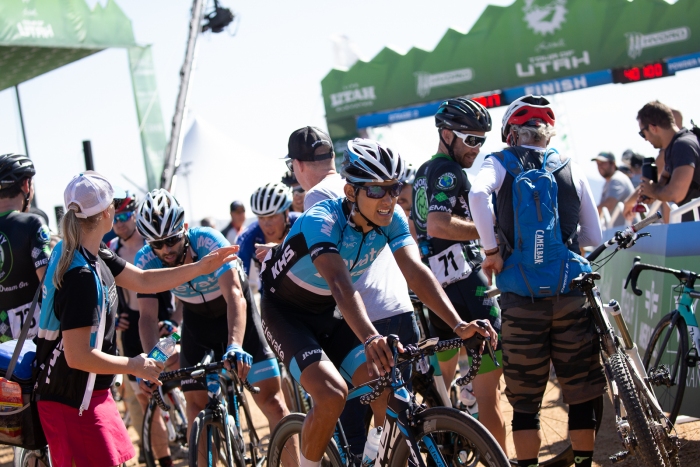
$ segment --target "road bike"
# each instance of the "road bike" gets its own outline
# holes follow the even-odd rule
[[[380,396],[386,387],[391,391],[377,457],[372,465],[393,467],[410,465],[415,467],[482,464],[493,467],[509,467],[508,460],[495,439],[477,420],[451,407],[428,407],[417,402],[415,396],[406,387],[402,374],[403,370],[417,361],[436,352],[459,348],[466,344],[472,357],[472,366],[469,373],[462,378],[460,384],[466,384],[477,374],[481,361],[481,353],[475,350],[484,341],[477,338],[464,341],[459,338],[440,342],[437,338],[424,340],[415,345],[404,346],[405,353],[398,353],[398,336],[389,335],[388,342],[393,351],[394,365],[391,372],[379,378],[352,389],[347,398],[359,397],[364,404],[368,404]],[[298,462],[299,456],[291,446],[298,444],[304,419],[303,414],[290,414],[281,421],[272,433],[269,450],[269,467],[280,467],[283,454]],[[343,433],[342,426],[338,421],[334,435],[326,448],[322,462],[323,466],[344,467],[358,465],[358,460],[351,455],[350,447]],[[493,357],[493,350],[487,340],[486,346]]]
[[[152,447],[152,427],[158,415],[162,418],[166,429],[168,443],[173,456],[178,451],[187,453],[187,431],[188,427],[185,397],[179,386],[179,381],[171,381],[157,388],[160,398],[166,402],[169,409],[165,411],[159,408],[156,398],[152,397],[145,411],[141,438],[145,462],[148,467],[157,467],[157,462]]]
[[[700,298],[700,293],[694,289],[698,274],[687,270],[680,270],[640,263],[640,258],[636,257],[625,287],[631,282],[632,290],[638,297],[644,293],[637,286],[638,277],[642,271],[651,270],[673,275],[680,281],[676,288],[679,294],[676,308],[662,318],[653,331],[645,352],[643,364],[660,405],[669,420],[674,424],[680,411],[685,390],[688,368],[695,368],[698,363],[698,348],[700,348],[700,332],[694,310],[693,301]]]
[[[254,427],[244,388],[255,395],[260,391],[245,380],[241,381],[235,371],[226,372],[222,361],[211,363],[213,352],[209,352],[200,363],[194,366],[163,373],[158,378],[163,382],[187,379],[205,379],[209,398],[205,407],[193,422],[189,439],[189,466],[194,467],[200,465],[199,453],[203,452],[208,466],[223,465],[230,467],[244,467],[248,466],[261,467],[265,462],[264,449]],[[167,412],[171,409],[160,396],[160,391],[153,391],[153,397],[161,410]],[[243,436],[241,411],[246,425],[247,443]]]

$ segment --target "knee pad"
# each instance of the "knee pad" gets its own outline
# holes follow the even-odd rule
[[[513,411],[512,429],[513,431],[532,430],[540,430],[540,413],[528,413]]]
[[[595,429],[597,420],[602,414],[602,401],[603,396],[602,395],[597,398],[580,404],[571,404],[569,407],[569,414],[568,425],[570,431],[575,430]],[[599,408],[600,416],[598,413],[598,407]]]

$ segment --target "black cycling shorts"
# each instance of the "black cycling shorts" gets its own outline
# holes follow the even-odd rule
[[[181,343],[180,364],[182,368],[193,366],[200,362],[209,350],[214,350],[215,356],[215,362],[222,359],[228,343],[228,325],[226,313],[220,314],[220,307],[226,307],[226,300],[222,296],[208,303],[216,317],[211,318],[199,313],[194,312],[184,303]],[[265,379],[279,376],[279,367],[274,355],[265,341],[261,326],[260,317],[249,290],[246,294],[247,306],[246,328],[243,343],[243,349],[253,357],[253,363],[247,379],[252,384]],[[206,390],[206,385],[203,379],[184,379],[181,385],[183,392],[195,390]]]
[[[262,321],[263,329],[268,342],[279,358],[286,366],[296,381],[300,382],[301,373],[312,363],[322,360],[331,361],[346,381],[351,382],[355,370],[366,361],[363,343],[360,342],[337,309],[321,313],[310,312],[275,298],[272,294],[266,293],[261,297]]]
[[[491,299],[486,296],[485,292],[489,289],[487,279],[479,266],[467,278],[449,285],[443,289],[462,320],[467,322],[479,319],[487,319],[498,334],[501,334],[501,313],[496,298]],[[451,339],[457,337],[452,328],[430,310],[429,314],[431,337],[438,337],[442,340]],[[499,339],[497,350],[501,348],[501,343]]]

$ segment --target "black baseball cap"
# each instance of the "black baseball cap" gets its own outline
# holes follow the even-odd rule
[[[230,211],[233,212],[239,210],[237,209],[243,208],[245,211],[245,207],[241,200],[236,200],[232,202],[230,206]]]
[[[329,136],[317,127],[307,126],[293,132],[290,136],[288,144],[288,154],[284,159],[296,159],[302,161],[317,161],[329,159],[334,156],[334,152],[332,142]],[[318,155],[314,154],[319,146],[324,146],[328,148],[328,152]]]
[[[590,159],[593,161],[609,162],[616,163],[615,156],[610,152],[600,152],[597,157]]]

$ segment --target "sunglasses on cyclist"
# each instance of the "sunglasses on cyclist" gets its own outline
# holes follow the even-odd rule
[[[480,136],[469,134],[464,134],[453,130],[454,135],[461,139],[463,143],[467,146],[471,148],[475,148],[483,146],[486,140],[486,136]]]
[[[159,250],[166,246],[171,247],[179,243],[184,237],[184,233],[181,233],[174,236],[169,237],[161,240],[150,241],[148,242],[152,249]]]
[[[392,198],[397,198],[400,194],[402,190],[403,184],[399,182],[395,184],[388,186],[369,185],[363,186],[357,186],[357,188],[365,191],[368,198],[373,199],[381,199],[385,197],[388,192]]]
[[[131,219],[134,215],[135,213],[132,211],[127,211],[121,213],[115,214],[113,224],[120,223],[126,222]]]

